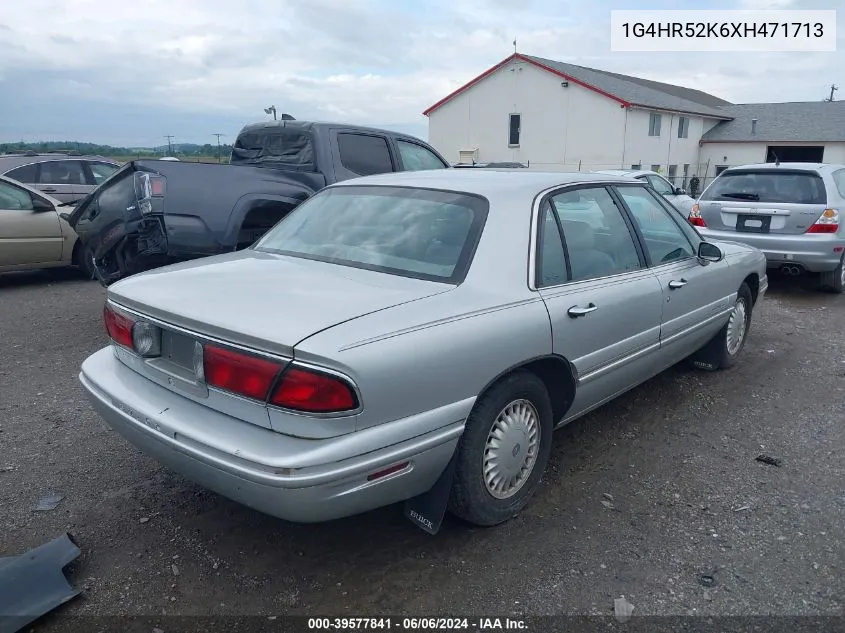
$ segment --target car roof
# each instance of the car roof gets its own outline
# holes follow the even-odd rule
[[[31,193],[35,194],[40,197],[48,200],[56,206],[62,205],[62,202],[45,193],[9,177],[0,174],[0,182],[5,182],[24,189]]]
[[[104,157],[96,155],[82,155],[68,154],[42,153],[33,155],[17,154],[0,154],[0,173],[4,173],[9,170],[18,167],[30,164],[60,160],[93,160],[106,162],[118,165],[117,161]]]
[[[782,162],[778,163],[763,163],[733,166],[724,171],[729,172],[753,169],[754,170],[770,170],[775,171],[777,170],[792,169],[823,172],[832,171],[845,168],[845,165],[827,163],[805,162]]]
[[[541,191],[559,186],[586,183],[596,183],[619,182],[630,184],[630,179],[611,175],[582,172],[550,172],[530,171],[523,168],[501,169],[451,169],[398,172],[361,177],[350,181],[343,181],[329,187],[368,185],[427,188],[469,193],[491,198],[514,197],[523,198],[527,196],[534,197]]]
[[[635,177],[643,175],[661,175],[651,170],[642,170],[620,169],[618,170],[598,170],[594,173],[622,176]]]

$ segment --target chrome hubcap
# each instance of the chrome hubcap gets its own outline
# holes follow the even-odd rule
[[[519,491],[531,475],[538,455],[540,439],[540,426],[538,413],[530,401],[522,399],[511,402],[498,414],[487,437],[483,459],[483,476],[487,490],[494,498],[503,499],[511,497]]]
[[[841,277],[842,285],[845,286],[845,261],[844,259],[841,265]]]
[[[747,310],[744,299],[738,299],[734,309],[731,314],[728,324],[727,333],[727,350],[729,354],[733,355],[737,353],[743,341],[746,332]]]

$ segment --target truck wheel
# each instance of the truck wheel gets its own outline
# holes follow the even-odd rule
[[[694,367],[711,371],[728,368],[734,365],[746,342],[751,323],[753,301],[751,292],[747,284],[743,283],[739,288],[734,308],[727,323],[711,341],[688,359]]]
[[[527,504],[537,487],[549,457],[553,428],[551,403],[544,384],[537,376],[527,371],[518,371],[504,378],[479,398],[469,416],[461,439],[448,509],[456,516],[480,526],[492,526],[512,518]]]
[[[77,242],[74,254],[74,263],[79,269],[86,279],[91,280],[95,278],[94,258],[93,251]]]
[[[845,289],[845,252],[843,255],[838,266],[832,271],[826,272],[821,274],[821,288],[837,294],[842,294]]]

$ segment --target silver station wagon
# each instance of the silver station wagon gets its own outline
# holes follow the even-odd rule
[[[104,420],[147,454],[202,485],[263,512],[300,523],[329,520],[404,501],[406,515],[429,533],[437,531],[446,509],[472,523],[489,526],[511,519],[534,494],[549,457],[553,431],[686,358],[709,370],[732,365],[745,345],[753,308],[767,290],[766,260],[758,250],[734,242],[708,242],[645,183],[603,175],[473,170],[437,170],[366,177],[328,187],[296,208],[250,249],[161,268],[129,277],[109,287],[103,318],[112,343],[85,360],[79,377]]]

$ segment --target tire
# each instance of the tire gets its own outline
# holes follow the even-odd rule
[[[837,268],[829,272],[822,273],[820,281],[822,289],[838,294],[842,294],[845,289],[845,253],[844,253]]]
[[[448,508],[451,513],[471,523],[481,526],[497,525],[515,516],[528,502],[536,490],[549,458],[553,428],[551,403],[544,384],[535,374],[523,370],[515,372],[503,378],[480,397],[468,418],[460,443]],[[501,485],[495,495],[484,479],[485,455],[490,456],[487,444],[497,420],[509,408],[534,417],[533,427],[539,436],[533,444],[522,423],[506,433],[501,455],[509,474],[516,472],[517,465],[525,467],[529,451],[534,447],[533,462],[513,490],[507,491]]]
[[[734,365],[745,345],[750,328],[753,305],[753,299],[750,289],[747,284],[743,283],[738,290],[736,305],[729,321],[707,345],[690,357],[693,367],[714,371],[720,369],[726,369]],[[736,330],[736,319],[742,319],[741,330]],[[735,337],[739,336],[738,345]]]
[[[93,261],[93,254],[91,250],[77,242],[74,255],[74,264],[78,267],[82,274],[86,279],[91,280],[95,278],[95,273]]]

